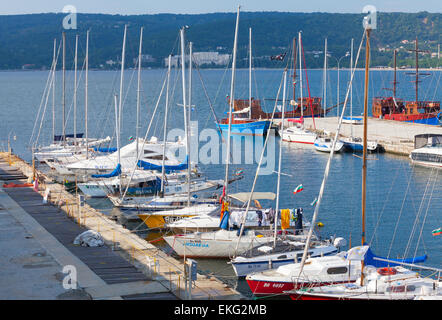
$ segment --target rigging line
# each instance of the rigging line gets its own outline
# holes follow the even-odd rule
[[[412,177],[410,173],[410,178],[409,176],[407,187],[405,191],[404,196],[402,203],[401,208],[399,212],[399,216],[394,229],[392,238],[389,249],[387,254],[387,258],[391,256],[390,255],[392,249],[393,243],[395,239],[399,224],[400,219],[401,219],[405,202],[406,196],[408,193],[409,188],[411,183],[411,179]],[[412,165],[412,168],[414,168],[414,165]],[[404,170],[406,173],[405,169],[404,167]]]
[[[422,197],[419,207],[413,226],[406,248],[405,252],[405,256],[409,254],[408,253],[411,248],[411,241],[414,236],[416,232],[418,223],[422,214],[422,209],[424,205],[424,203],[431,181],[431,177],[432,175],[430,174],[423,194]],[[435,168],[432,168],[431,173],[434,172]],[[416,245],[417,246],[419,241],[418,241]]]
[[[42,95],[42,96],[39,108],[32,132],[29,142],[29,146],[30,145],[32,144],[32,139],[34,138],[35,128],[36,130],[36,125],[38,121],[40,112],[43,105],[44,97],[46,93],[46,89],[47,91],[50,79],[52,80],[52,77],[55,72],[56,67],[60,51],[61,44],[59,44],[58,50],[55,59],[53,59],[51,66],[51,72],[49,72],[44,91]],[[38,141],[37,139],[33,144],[34,146],[35,146]],[[42,122],[43,120],[43,116],[41,120]]]
[[[164,77],[163,84],[163,85],[159,96],[150,121],[148,128],[147,128],[145,136],[143,140],[143,143],[140,149],[143,150],[145,145],[146,141],[148,135],[154,118],[162,96],[166,84],[167,76],[168,72],[167,71]],[[124,198],[128,190],[130,183],[131,182],[136,169],[138,165],[138,162],[142,153],[140,152],[139,152],[132,171],[131,176],[128,182],[124,192],[120,199],[120,201],[124,200]]]
[[[48,88],[46,96],[45,103],[42,116],[42,121],[40,122],[40,126],[38,132],[38,134],[36,138],[36,142],[38,141],[41,131],[43,125],[43,121],[45,114],[48,103],[49,96],[50,94],[50,90],[52,87],[52,82],[50,82],[49,88]]]
[[[252,187],[247,204],[246,210],[242,220],[240,232],[236,246],[235,252],[235,256],[238,249],[240,240],[244,230],[245,222],[250,206],[252,197],[253,197],[254,190],[262,161],[267,144],[268,140],[271,135],[270,133],[267,133],[266,137],[261,153],[260,158],[257,169],[255,175]],[[271,123],[273,122],[275,111],[277,107],[279,97],[281,89],[283,85],[284,79],[284,77],[282,77],[279,88],[278,89],[274,106],[271,119]]]
[[[222,132],[219,124],[219,120],[215,112],[209,96],[208,95],[207,90],[204,84],[200,70],[199,65],[195,62],[196,69],[200,79],[204,93],[208,102],[210,109],[214,118],[216,122],[219,133],[221,134],[222,140],[224,143],[224,137],[222,136]]]
[[[396,170],[396,174],[391,184],[390,183],[390,188],[384,203],[382,210],[381,209],[380,215],[376,224],[373,232],[372,237],[369,243],[372,243],[375,234],[377,234],[377,229],[379,226],[384,212],[392,191],[393,190],[393,186],[398,176],[399,170]],[[402,162],[401,165],[402,167]]]
[[[439,171],[440,170],[436,170],[436,176],[434,180],[433,181],[433,185],[432,190],[430,194],[430,196],[427,202],[427,206],[426,210],[422,224],[419,236],[416,247],[414,257],[416,257],[417,253],[417,252],[419,241],[420,238],[424,247],[424,252],[426,252],[425,243],[424,244],[424,239],[422,236],[423,232],[423,228],[425,224],[426,218],[427,218],[430,205],[432,197],[434,193],[434,190],[437,180],[438,182],[437,178]]]

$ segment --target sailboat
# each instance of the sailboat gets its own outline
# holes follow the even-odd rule
[[[400,121],[433,125],[438,125],[442,124],[442,112],[440,109],[440,101],[425,101],[419,100],[419,75],[428,76],[428,73],[419,73],[419,52],[423,52],[418,47],[418,38],[416,37],[414,50],[408,50],[415,53],[415,72],[410,74],[415,76],[415,101],[405,101],[396,97],[396,87],[398,82],[396,80],[396,60],[397,50],[394,50],[394,78],[393,83],[392,96],[386,97],[377,97],[373,99],[372,110],[373,117],[389,120]]]
[[[376,257],[371,252],[368,256],[368,247],[365,240],[365,221],[366,199],[366,175],[367,169],[366,164],[367,156],[366,143],[367,145],[368,95],[368,85],[370,53],[370,27],[365,27],[364,32],[366,40],[365,80],[364,97],[364,147],[363,151],[362,182],[362,247],[356,247],[356,260],[360,260],[360,269],[359,276],[356,283],[348,284],[334,284],[289,291],[291,299],[296,300],[308,300],[353,299],[369,299],[373,296],[377,299],[399,299],[409,297],[413,298],[416,296],[410,293],[411,291],[415,292],[416,287],[429,287],[425,284],[426,280],[414,281],[418,278],[416,273],[402,267],[392,267],[399,264],[421,262],[425,261],[426,256],[409,259],[388,259]],[[441,292],[436,286],[436,290],[440,296]],[[301,269],[304,264],[305,258],[303,258]],[[411,285],[407,291],[407,283]],[[371,261],[366,263],[368,257]],[[429,286],[434,289],[434,281],[433,286]],[[399,292],[401,294],[391,294]]]
[[[65,92],[66,88],[65,66],[66,46],[66,36],[64,32],[62,34],[62,135],[55,135],[55,73],[57,61],[56,54],[56,42],[54,39],[54,53],[51,71],[52,75],[50,86],[52,90],[52,97],[53,101],[52,112],[53,119],[52,124],[52,129],[53,143],[48,146],[36,148],[33,153],[36,160],[42,163],[48,164],[50,168],[55,169],[53,165],[54,162],[66,164],[72,161],[77,161],[88,157],[89,147],[94,147],[101,152],[105,152],[104,148],[98,148],[108,143],[111,139],[107,137],[103,139],[89,138],[87,130],[87,87],[88,65],[88,53],[89,31],[88,29],[86,41],[86,56],[85,60],[86,70],[86,80],[85,122],[85,138],[83,133],[77,133],[77,123],[76,119],[77,113],[77,91],[78,86],[77,77],[78,36],[77,34],[75,43],[74,72],[74,95],[73,99],[74,111],[74,134],[66,134],[66,118],[65,114],[66,96]],[[49,89],[47,92],[49,96]]]
[[[251,92],[252,84],[252,31],[249,27],[249,100],[233,99],[232,103],[230,100],[234,96],[232,95],[228,97],[228,102],[230,106],[233,102],[233,112],[232,110],[228,113],[228,117],[220,120],[218,124],[221,130],[225,132],[231,129],[231,134],[261,136],[266,135],[271,125],[271,121],[267,119],[252,119],[252,105],[257,102],[252,96]]]
[[[278,132],[282,140],[284,141],[307,144],[313,144],[316,139],[316,133],[305,129],[304,126],[304,112],[310,109],[304,106],[304,102],[306,105],[310,104],[311,115],[314,119],[313,104],[311,100],[312,99],[306,100],[301,96],[303,95],[302,88],[302,59],[301,51],[302,47],[301,38],[301,33],[299,33],[299,59],[300,81],[300,94],[301,98],[299,100],[300,106],[298,107],[298,102],[296,102],[295,94],[296,74],[296,57],[297,53],[296,46],[296,38],[293,39],[293,98],[290,103],[293,107],[299,109],[301,114],[300,119],[296,119],[290,118],[286,121],[293,123],[295,125],[290,126],[283,130],[282,129]]]

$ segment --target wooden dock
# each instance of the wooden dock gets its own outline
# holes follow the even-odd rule
[[[442,126],[439,126],[411,123],[380,119],[369,117],[368,122],[368,140],[373,140],[378,142],[384,148],[386,152],[391,153],[408,156],[414,148],[414,136],[420,134],[433,133],[442,134]],[[314,129],[313,120],[318,131],[326,131],[333,134],[337,131],[338,117],[325,117],[323,118],[305,118],[305,127],[309,129]],[[355,137],[363,137],[363,125],[352,125],[343,123],[339,134],[344,137],[350,137],[352,130]],[[284,126],[289,126],[294,125],[286,121]],[[275,124],[279,124],[281,120],[274,120]]]
[[[32,187],[22,188],[1,188],[0,205],[8,209],[26,228],[30,233],[40,241],[60,265],[74,265],[78,270],[78,284],[94,299],[185,299],[184,284],[184,267],[182,262],[175,259],[101,213],[86,204],[81,208],[75,196],[65,191],[62,185],[50,182],[41,172],[35,171],[42,182],[39,187],[39,192],[35,192]],[[214,278],[199,274],[192,290],[192,299],[230,299],[234,300],[245,299],[241,294]],[[0,183],[6,182],[23,183],[35,174],[32,166],[15,156],[0,152]],[[75,237],[87,230],[94,230],[100,233],[106,244],[101,247],[84,247],[72,244]],[[51,190],[48,204],[42,204],[46,188]]]

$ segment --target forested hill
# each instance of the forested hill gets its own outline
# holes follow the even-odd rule
[[[143,46],[143,53],[152,57],[143,66],[148,67],[164,67],[164,59],[170,52],[177,53],[179,28],[187,24],[186,38],[194,43],[194,51],[217,51],[221,53],[231,53],[233,44],[235,13],[212,13],[210,14],[173,14],[133,15],[77,14],[77,30],[67,30],[67,68],[72,67],[75,33],[80,35],[80,60],[84,57],[86,29],[90,29],[90,64],[92,68],[115,68],[119,63],[112,63],[120,60],[124,25],[128,24],[127,52],[128,66],[133,66],[132,62],[138,53],[139,32],[141,25],[145,27]],[[270,60],[269,56],[288,52],[293,38],[302,30],[302,37],[308,68],[322,68],[324,39],[328,38],[328,47],[332,57],[339,58],[349,50],[351,38],[355,38],[355,48],[359,43],[363,32],[362,25],[363,14],[311,13],[267,12],[241,12],[238,54],[239,68],[246,65],[249,26],[253,31],[253,53],[255,67],[273,67],[282,65]],[[406,50],[414,48],[414,39],[418,36],[420,48],[429,52],[422,54],[420,63],[421,67],[438,66],[437,47],[441,40],[441,13],[378,13],[377,29],[372,32],[372,66],[391,66],[393,48],[400,48],[398,61],[400,65],[414,65],[412,53]],[[48,68],[51,62],[54,38],[61,40],[62,22],[66,14],[40,14],[0,16],[0,69]],[[330,58],[328,63],[332,67],[336,65],[336,59]],[[341,66],[348,67],[348,59],[342,59]]]

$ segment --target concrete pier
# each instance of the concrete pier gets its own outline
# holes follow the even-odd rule
[[[2,230],[0,249],[2,260],[8,262],[1,265],[0,298],[7,299],[186,299],[183,264],[101,213],[86,204],[80,208],[76,196],[65,191],[62,185],[51,182],[43,173],[35,171],[41,182],[37,192],[31,187],[3,188],[4,182],[24,183],[34,175],[34,168],[16,156],[0,152],[0,226]],[[221,299],[245,299],[242,295],[214,278],[199,274],[192,289],[192,299],[198,300]],[[105,247],[85,247],[74,245],[73,241],[76,236],[87,230],[94,230],[100,233],[105,241]],[[64,266],[74,266],[76,270],[78,288],[74,290],[67,290],[61,285],[67,276],[62,271]],[[48,188],[50,191],[47,205],[43,203],[43,196]]]
[[[438,134],[442,134],[442,127],[438,126],[387,120],[368,117],[368,140],[373,140],[382,145],[386,152],[408,156],[414,148],[414,136],[418,134],[434,133]],[[335,134],[338,124],[338,117],[326,117],[324,118],[305,118],[305,127],[314,130],[313,120],[318,131],[325,131]],[[363,125],[353,125],[343,123],[339,134],[344,137],[350,137],[352,130],[355,137],[362,137],[363,133]],[[285,126],[291,126],[294,124],[285,121]],[[275,120],[276,125],[280,123],[280,120]]]

